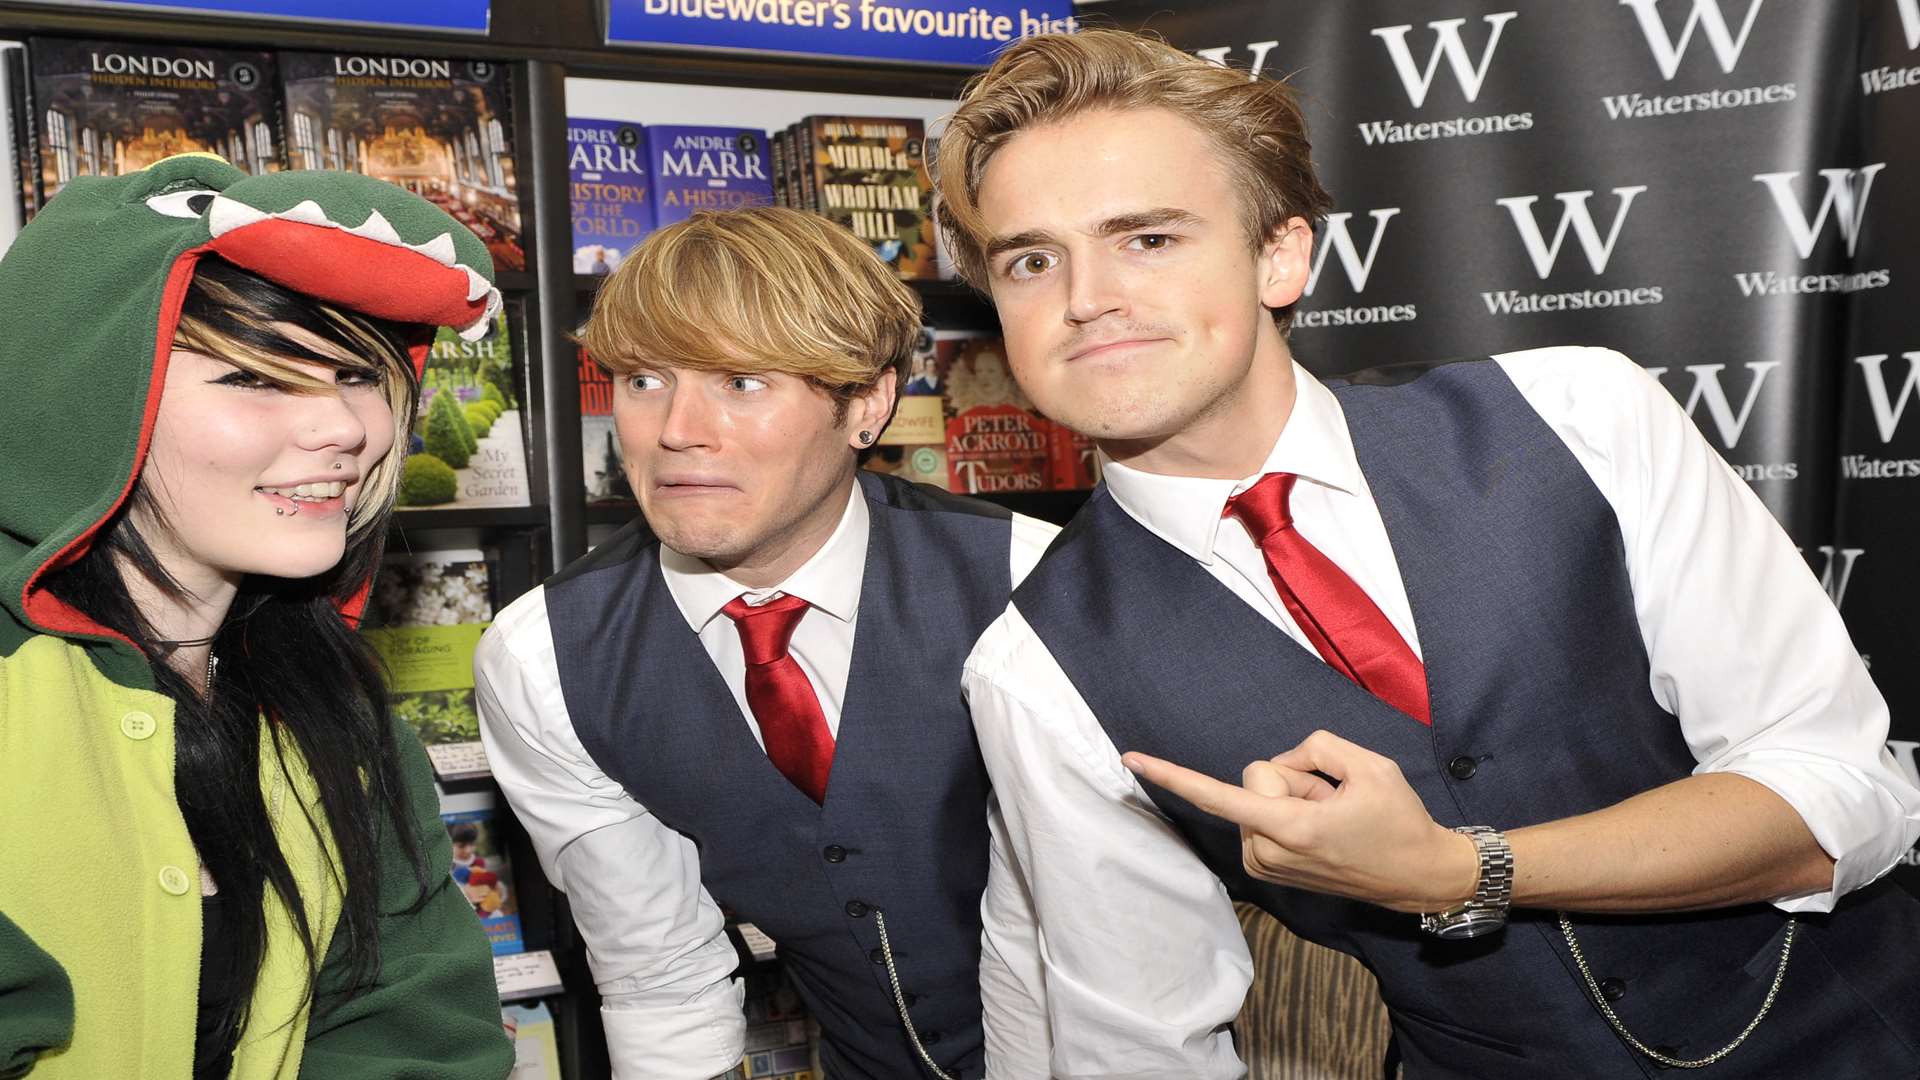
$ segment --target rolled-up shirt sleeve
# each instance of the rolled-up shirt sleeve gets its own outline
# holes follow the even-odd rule
[[[1784,911],[1825,912],[1843,895],[1884,875],[1920,835],[1920,791],[1904,777],[1886,746],[1889,712],[1828,593],[1791,540],[1745,482],[1727,466],[1677,401],[1654,377],[1620,354],[1598,349],[1555,349],[1497,356],[1526,398],[1563,439],[1612,506],[1620,523],[1639,625],[1651,665],[1651,692],[1674,715],[1703,773],[1735,773],[1764,785],[1792,805],[1836,866],[1829,890],[1773,901]],[[1845,574],[1844,561],[1829,572]]]
[[[620,1080],[704,1080],[733,1068],[742,1060],[745,1031],[741,988],[730,976],[738,964],[718,906],[702,886],[697,849],[686,837],[662,824],[594,763],[572,727],[561,691],[542,593],[537,589],[504,610],[480,642],[475,658],[476,698],[483,743],[496,780],[524,826],[550,881],[567,895],[602,1001],[602,1017],[614,1076]]]

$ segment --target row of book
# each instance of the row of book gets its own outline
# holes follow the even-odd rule
[[[211,152],[256,175],[285,168],[358,171],[397,184],[436,203],[484,240],[498,269],[524,270],[508,69],[490,61],[285,51],[246,51],[160,43],[35,37],[0,49],[19,203],[12,216],[27,219],[75,176],[124,174],[182,152]]]
[[[488,561],[482,550],[468,549],[389,556],[378,577],[362,630],[386,664],[392,709],[419,735],[442,785],[441,816],[453,851],[450,872],[489,937],[504,995],[524,979],[514,961],[528,958],[510,858],[499,827],[502,810],[493,789],[458,783],[488,776],[474,701],[473,654],[496,609]],[[782,970],[764,963],[775,955],[775,944],[748,923],[733,925],[742,955],[748,1028],[744,1071],[748,1077],[776,1080],[813,1080],[817,1075],[818,1031]],[[503,1020],[515,1035],[519,1061],[512,1080],[558,1080],[552,1017],[542,1003],[503,1005]]]
[[[847,227],[905,279],[935,279],[942,276],[936,245],[924,122],[919,118],[812,116],[771,135],[758,129],[704,126],[650,125],[586,118],[568,119],[575,273],[607,274],[650,232],[704,211],[771,203],[816,212]]]
[[[1092,440],[1038,413],[1017,385],[1009,368],[1003,340],[984,331],[946,329],[924,326],[894,414],[864,466],[961,494],[999,494],[1089,490],[1100,482],[1099,462]],[[590,504],[625,504],[634,499],[624,468],[612,408],[614,388],[611,378],[582,349],[578,352],[584,485]]]

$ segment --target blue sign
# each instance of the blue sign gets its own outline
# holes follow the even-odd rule
[[[231,15],[317,23],[338,23],[444,31],[486,33],[489,27],[490,0],[38,0],[58,6],[95,6],[144,9],[199,14]]]
[[[1004,45],[1032,34],[1075,30],[1071,0],[607,0],[609,44],[661,45],[984,67]]]

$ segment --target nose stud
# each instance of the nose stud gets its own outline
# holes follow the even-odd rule
[[[343,464],[340,462],[336,462],[332,464],[331,469],[337,471],[343,469]]]

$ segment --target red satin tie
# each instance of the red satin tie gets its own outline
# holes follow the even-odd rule
[[[1349,576],[1297,532],[1287,506],[1297,476],[1285,473],[1267,474],[1251,488],[1229,500],[1225,512],[1239,518],[1264,553],[1268,572],[1286,609],[1328,664],[1391,706],[1426,724],[1432,724],[1424,666],[1376,604]]]
[[[721,611],[737,624],[746,661],[745,689],[748,704],[760,729],[767,755],[776,768],[816,803],[824,803],[835,745],[813,686],[788,650],[792,634],[809,606],[803,599],[788,594],[758,607],[750,606],[742,596],[729,602]]]

